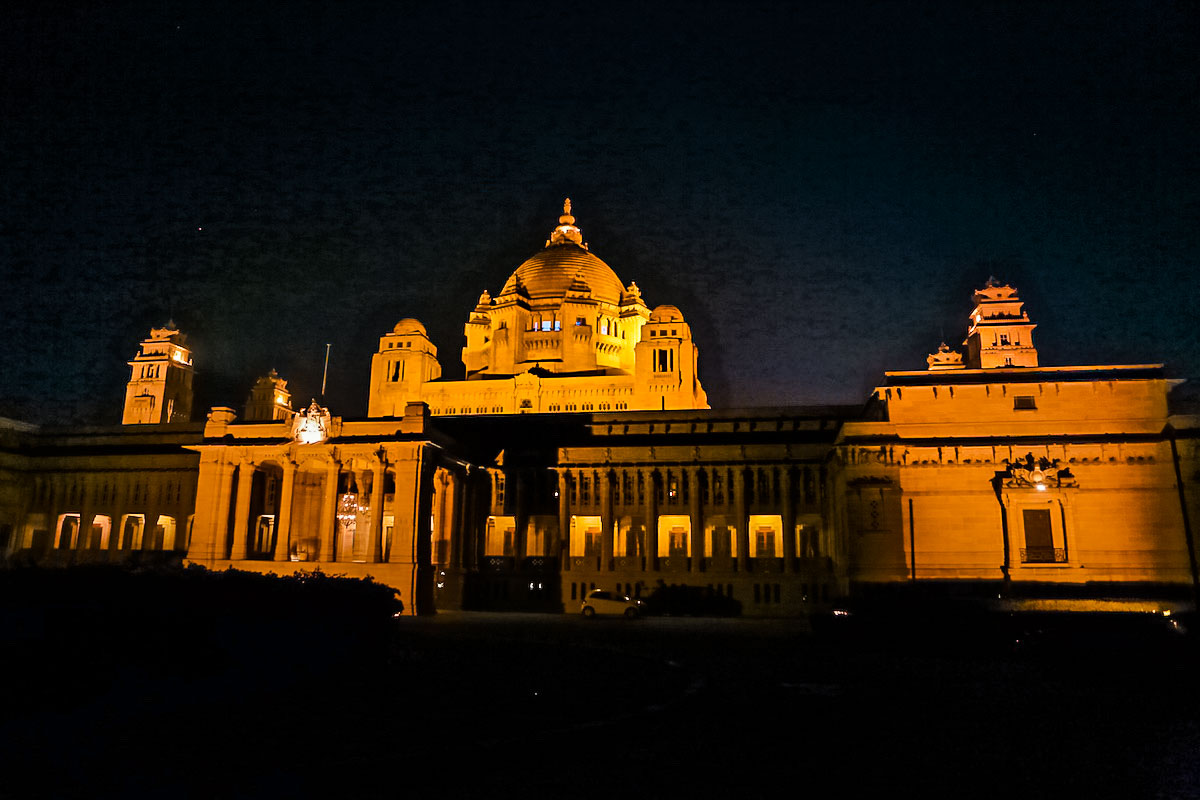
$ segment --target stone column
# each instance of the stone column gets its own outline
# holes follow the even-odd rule
[[[570,554],[570,512],[569,489],[569,470],[559,470],[558,478],[559,526],[557,548],[556,553],[561,559],[560,563],[563,570],[569,570],[571,565]]]
[[[48,487],[47,492],[46,512],[50,533],[46,551],[36,554],[43,557],[47,551],[51,551],[57,548],[60,542],[59,516],[62,512],[62,496],[61,481],[53,478],[47,478]]]
[[[494,499],[493,495],[494,489],[492,475],[486,470],[481,470],[477,478],[475,486],[478,493],[476,500],[477,507],[482,506],[482,514],[476,518],[477,524],[473,528],[471,541],[472,545],[470,568],[479,569],[484,562],[486,546],[486,527],[488,517],[493,516]]]
[[[439,541],[446,541],[446,561],[442,562],[441,566],[450,568],[455,560],[453,550],[456,527],[460,518],[459,510],[461,495],[461,486],[458,481],[456,472],[450,468],[445,468],[444,477],[445,493],[443,497],[441,527]]]
[[[369,509],[370,514],[367,546],[366,551],[366,562],[373,563],[380,561],[382,527],[383,498],[385,465],[381,457],[377,457],[372,467],[372,484]]]
[[[783,552],[786,572],[793,573],[797,571],[795,525],[794,492],[793,488],[794,470],[789,466],[784,466],[783,471],[781,489],[783,496],[782,524],[784,529],[783,534]]]
[[[613,534],[613,503],[610,471],[605,471],[598,474],[597,487],[598,499],[600,504],[602,536],[601,563],[601,572],[611,571],[613,562],[614,539]]]
[[[456,485],[454,515],[454,522],[451,529],[450,548],[450,567],[456,570],[461,570],[464,565],[464,557],[463,548],[469,525],[469,508],[468,501],[471,494],[469,472],[464,467],[452,474]]]
[[[119,550],[124,505],[122,479],[119,475],[113,478],[109,503],[110,529],[108,544],[104,549],[108,551],[110,560],[115,560],[116,554]],[[13,544],[18,547],[23,528],[18,528],[13,531]],[[37,486],[35,482],[31,488],[36,494]]]
[[[248,517],[255,469],[253,463],[243,460],[238,466],[238,475],[235,508],[234,530],[232,547],[229,554],[229,558],[234,561],[246,559],[248,547]],[[224,539],[216,545],[216,557],[220,558],[224,553]]]
[[[513,556],[518,567],[526,554],[526,530],[528,523],[528,489],[526,477],[523,470],[515,470],[507,471],[506,486],[515,491]]]
[[[437,556],[437,543],[444,540],[446,531],[449,530],[452,513],[453,494],[449,471],[443,468],[435,473],[435,480],[437,488],[436,502],[433,510],[433,534],[431,538],[431,564],[440,565]]]
[[[194,534],[196,518],[196,504],[197,476],[193,475],[189,477],[181,477],[182,485],[180,496],[180,514],[185,527],[181,535],[188,554],[191,550],[191,539]],[[189,515],[191,519],[189,524],[188,520]],[[187,513],[190,508],[191,514]]]
[[[337,507],[337,491],[340,474],[340,463],[332,458],[327,466],[318,533],[320,539],[318,561],[324,563],[332,563],[335,559],[335,539],[337,531],[336,521]]]
[[[228,531],[228,521],[234,471],[234,465],[230,463],[219,463],[216,468],[216,479],[213,485],[216,496],[214,500],[214,519],[211,527],[213,539],[210,545],[211,556],[215,561],[222,554]],[[142,547],[144,548],[148,536],[152,534],[157,521],[157,510],[148,510],[145,516],[142,533]]]
[[[746,484],[747,474],[745,468],[737,467],[734,471],[734,479],[730,488],[733,493],[736,525],[736,534],[737,570],[742,573],[747,572],[749,567],[749,543],[748,520],[746,498]]]
[[[288,561],[290,557],[289,547],[292,503],[296,468],[296,464],[289,458],[285,457],[283,461],[283,480],[280,506],[277,520],[276,539],[274,553],[274,561]]]
[[[414,604],[413,609],[417,614],[432,613],[436,610],[435,599],[435,576],[430,561],[431,531],[427,523],[430,518],[432,510],[432,485],[435,473],[436,465],[431,458],[431,448],[427,448],[424,454],[418,489],[416,514],[417,534],[413,556],[416,584],[413,596]]]
[[[700,468],[684,468],[685,478],[688,482],[690,505],[689,511],[691,526],[691,573],[698,573],[702,571],[704,554],[704,524],[699,487]]]
[[[144,506],[146,510],[143,530],[142,549],[147,551],[152,543],[156,544],[156,531],[161,510],[160,495],[161,487],[148,480],[143,495]],[[234,468],[233,464],[223,464],[221,474],[221,515],[218,521],[220,536],[214,543],[213,551],[214,555],[218,553],[226,538],[228,526],[227,522]],[[165,531],[163,544],[165,545]]]
[[[643,470],[646,494],[645,499],[645,569],[649,572],[657,572],[657,509],[655,475],[654,470]]]
[[[92,499],[92,483],[91,476],[83,475],[79,477],[80,485],[80,502],[79,527],[73,549],[87,549],[90,541],[91,526],[94,513]]]

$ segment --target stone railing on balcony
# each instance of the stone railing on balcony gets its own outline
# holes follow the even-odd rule
[[[1020,558],[1021,562],[1027,564],[1050,563],[1066,563],[1066,548],[1042,547],[1020,548]]]
[[[636,571],[644,569],[644,559],[640,556],[615,556],[613,562],[615,571]]]

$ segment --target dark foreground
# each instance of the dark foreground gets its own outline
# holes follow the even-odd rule
[[[237,602],[187,603],[185,614],[159,601],[179,598],[160,586],[132,611],[128,587],[119,603],[97,591],[35,606],[5,594],[3,640],[5,709],[0,715],[0,793],[6,796],[333,797],[382,796],[612,798],[774,795],[1200,797],[1200,704],[1195,640],[1156,617],[1057,616],[930,619],[919,625],[816,625],[798,622],[658,617],[633,621],[537,615],[450,614],[418,619],[354,613],[325,596],[292,615],[283,604],[265,615],[245,592]]]

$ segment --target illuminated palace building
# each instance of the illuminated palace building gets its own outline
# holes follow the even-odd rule
[[[669,304],[652,308],[584,243],[568,203],[544,248],[515,269],[494,296],[485,291],[467,315],[462,353],[465,380],[442,380],[438,352],[421,322],[407,317],[381,336],[370,366],[367,418],[345,419],[316,403],[294,412],[286,382],[272,371],[251,388],[243,410],[212,408],[203,423],[191,423],[193,354],[175,326],[154,329],[132,362],[122,426],[50,429],[6,420],[0,428],[0,544],[9,563],[63,564],[179,557],[200,566],[289,574],[299,569],[368,577],[394,586],[413,614],[448,608],[577,609],[582,593],[596,586],[646,596],[665,584],[739,604],[746,615],[797,615],[847,596],[904,584],[967,587],[1013,596],[1184,597],[1194,588],[1200,417],[1174,408],[1162,365],[1040,367],[1030,318],[1014,288],[991,281],[976,293],[962,353],[943,344],[920,371],[889,372],[863,405],[711,410],[698,378],[698,351],[682,312]]]

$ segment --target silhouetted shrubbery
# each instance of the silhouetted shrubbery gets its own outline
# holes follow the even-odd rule
[[[0,572],[0,608],[40,607],[47,608],[70,606],[143,617],[166,616],[194,612],[206,615],[233,613],[241,617],[282,618],[314,615],[325,616],[350,615],[363,618],[389,618],[404,608],[393,589],[366,579],[347,578],[315,572],[282,577],[233,570],[211,571],[197,566],[130,569],[118,566],[98,565],[56,569],[19,568]]]
[[[0,570],[0,653],[0,679],[30,687],[10,702],[32,708],[70,706],[90,696],[219,675],[241,675],[254,682],[255,664],[276,664],[276,677],[262,684],[266,688],[286,686],[324,674],[338,663],[378,661],[388,646],[391,617],[403,608],[393,588],[365,580],[314,574],[279,577],[235,571],[214,572],[199,568],[127,568],[97,565],[55,569],[23,568]]]

